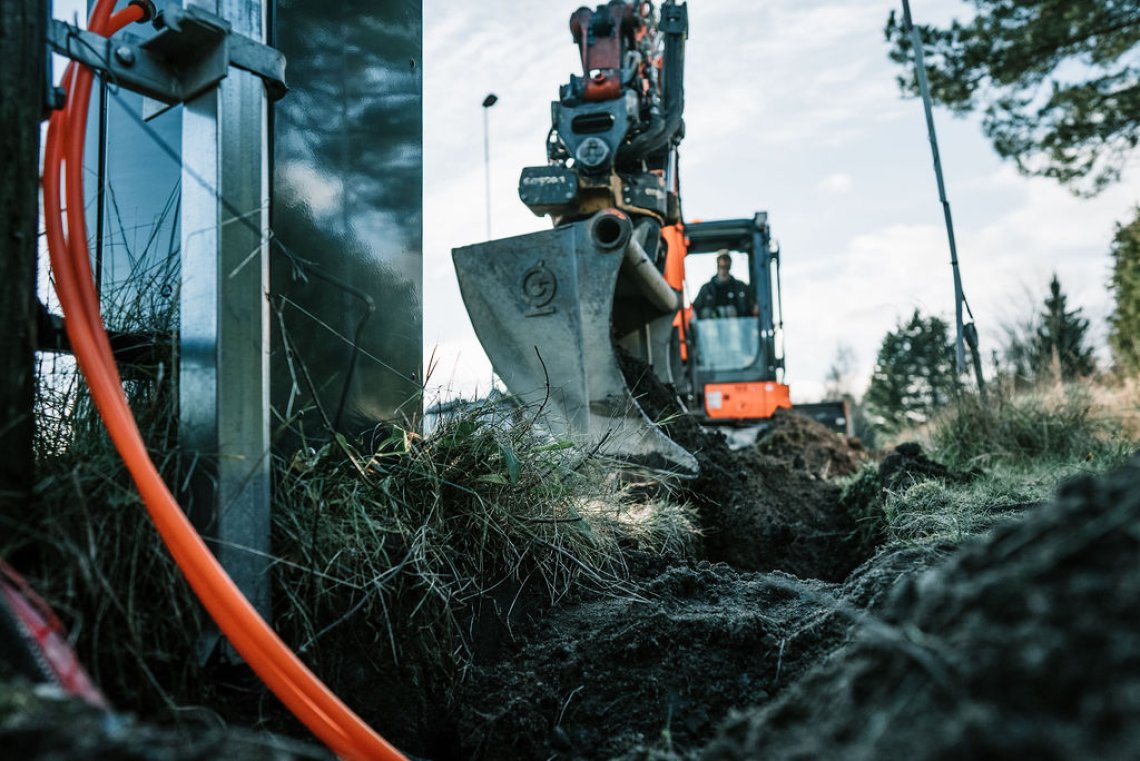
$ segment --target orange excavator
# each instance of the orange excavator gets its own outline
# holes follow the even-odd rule
[[[594,451],[653,469],[685,476],[697,475],[697,461],[646,416],[628,387],[618,354],[627,352],[648,365],[659,380],[676,388],[681,403],[708,424],[755,424],[791,402],[784,383],[777,255],[764,212],[749,219],[684,223],[681,206],[678,149],[684,133],[684,51],[688,33],[687,4],[613,1],[594,9],[580,8],[570,16],[570,33],[581,54],[583,76],[572,76],[553,104],[546,165],[523,168],[519,184],[520,199],[537,215],[550,215],[554,229],[453,249],[453,257],[463,298],[474,328],[499,377],[518,400],[541,408],[552,432]],[[704,305],[700,294],[691,305],[685,297],[685,271],[698,255],[714,253],[730,262],[739,261],[748,278],[726,290],[739,294],[736,304],[714,296]]]
[[[677,226],[673,246],[680,255],[682,277],[696,268],[694,258],[716,254],[717,272],[687,308],[680,312],[674,322],[678,330],[677,358],[681,361],[674,373],[674,383],[682,396],[706,422],[741,425],[766,420],[779,408],[791,406],[789,386],[782,382],[784,363],[782,347],[782,310],[778,273],[778,249],[774,247],[765,212],[757,212],[752,219],[720,220]],[[739,281],[731,273],[731,261],[738,260],[745,279]]]

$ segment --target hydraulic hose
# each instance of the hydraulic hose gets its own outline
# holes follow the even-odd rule
[[[631,139],[629,143],[620,148],[621,155],[632,158],[643,158],[667,148],[677,137],[683,121],[684,99],[684,62],[686,39],[686,32],[677,29],[665,33],[663,56],[662,115],[656,117],[647,131]],[[674,16],[674,21],[685,19],[682,23],[687,27],[687,17],[683,8],[678,14],[675,3],[667,3],[661,10]]]
[[[65,327],[80,369],[87,380],[94,401],[113,442],[132,476],[156,529],[196,595],[233,647],[291,712],[340,757],[354,761],[393,760],[405,758],[341,702],[279,638],[236,587],[191,524],[162,479],[150,457],[127,402],[100,313],[87,247],[82,168],[86,127],[93,76],[91,69],[72,63],[62,79],[68,94],[66,108],[51,115],[46,142],[43,187],[46,234],[56,290],[65,316]],[[139,3],[112,15],[114,0],[98,0],[89,20],[88,29],[106,37],[149,14]],[[66,182],[66,233],[61,205],[61,173]]]

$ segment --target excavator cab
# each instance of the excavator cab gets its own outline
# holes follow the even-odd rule
[[[690,297],[683,336],[686,346],[682,372],[673,374],[684,379],[680,386],[701,418],[710,423],[745,423],[768,418],[778,408],[791,406],[788,386],[783,383],[782,310],[779,276],[779,252],[771,237],[766,212],[758,212],[753,218],[690,223],[684,227],[685,263],[685,291]]]

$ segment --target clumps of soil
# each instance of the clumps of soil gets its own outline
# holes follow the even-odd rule
[[[615,758],[636,748],[658,751],[699,747],[713,736],[722,719],[734,708],[766,702],[842,643],[857,616],[852,610],[877,607],[899,576],[940,557],[935,550],[907,548],[858,570],[844,585],[799,580],[784,574],[745,573],[705,562],[689,567],[677,566],[646,582],[636,597],[591,601],[558,609],[521,631],[513,652],[497,664],[473,669],[455,702],[460,724],[457,735],[470,744],[462,756],[479,759],[580,758]]]
[[[1140,605],[1140,532],[1140,458],[1134,458],[1128,466],[1099,480],[1084,478],[1062,488],[1056,501],[966,547],[941,566],[901,582],[878,617],[866,620],[856,641],[826,661],[767,706],[731,718],[700,758],[707,760],[822,758],[871,759],[1021,758],[1025,759],[1140,758]]]
[[[887,539],[887,518],[884,508],[886,496],[892,492],[902,491],[923,481],[938,480],[948,483],[967,483],[984,474],[976,468],[966,471],[955,470],[928,457],[918,443],[908,442],[899,445],[882,459],[877,468],[865,464],[857,477],[847,481],[841,490],[840,501],[843,511],[856,523],[857,545],[874,548],[880,545]]]
[[[761,571],[783,571],[804,578],[840,581],[870,555],[869,549],[858,542],[855,520],[840,506],[840,487],[799,470],[791,469],[782,461],[754,452],[731,452],[726,449],[710,457],[709,448],[698,454],[703,473],[691,486],[690,496],[698,505],[705,536],[705,550],[709,559],[730,564],[739,569]]]
[[[774,413],[769,424],[757,437],[756,447],[759,452],[789,463],[792,468],[806,471],[825,479],[853,475],[865,464],[874,458],[863,446],[859,439],[841,434],[793,410],[780,408]]]
[[[884,458],[879,467],[878,473],[883,489],[890,491],[900,490],[924,480],[938,479],[948,483],[966,483],[981,475],[981,471],[974,469],[967,471],[954,470],[929,458],[918,443],[908,442],[896,446],[894,450]]]
[[[815,469],[798,465],[793,451],[772,454],[779,448],[732,450],[722,432],[701,426],[696,417],[682,410],[674,390],[659,381],[645,363],[620,352],[622,368],[633,394],[647,415],[660,423],[670,437],[697,457],[701,474],[681,486],[681,492],[697,506],[708,560],[748,571],[783,571],[801,578],[840,581],[872,554],[874,547],[863,544],[854,519],[840,504],[840,486],[822,478]],[[784,419],[778,424],[792,437],[799,435],[818,441],[831,440],[811,427],[814,422]],[[840,443],[832,441],[839,460]],[[816,447],[821,456],[826,447]]]

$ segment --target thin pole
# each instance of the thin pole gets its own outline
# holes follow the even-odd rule
[[[97,293],[102,297],[102,283],[103,279],[105,220],[106,213],[105,202],[107,179],[107,129],[108,125],[107,84],[100,76],[99,83],[99,111],[97,137],[98,141],[97,152],[97,175],[98,181],[96,207],[95,268],[94,275]]]
[[[491,189],[490,166],[489,137],[489,109],[498,102],[498,97],[493,93],[489,93],[482,102],[484,130],[484,150],[486,217],[487,240],[492,240],[491,207]]]
[[[483,107],[484,137],[485,189],[486,221],[486,232],[487,240],[492,240],[491,195],[491,187],[489,167],[489,107]]]
[[[902,0],[904,27],[909,34],[915,54],[916,74],[923,102],[939,197],[943,209],[949,244],[955,293],[956,339],[956,369],[960,375],[965,369],[965,359],[963,307],[964,300],[950,206],[945,189],[928,85],[925,72],[922,39],[913,24],[908,0]]]

